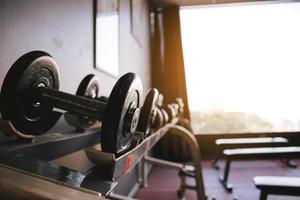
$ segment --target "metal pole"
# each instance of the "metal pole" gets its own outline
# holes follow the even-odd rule
[[[146,188],[148,187],[148,177],[147,173],[148,171],[147,166],[147,162],[145,160],[146,155],[147,157],[147,153],[146,153],[141,160],[140,169],[140,179],[141,187]]]

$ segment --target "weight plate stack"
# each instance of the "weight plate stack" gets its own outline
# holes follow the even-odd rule
[[[76,90],[76,95],[90,98],[95,99],[97,98],[99,93],[100,87],[100,82],[98,77],[93,74],[89,74],[82,80],[78,87],[77,92]],[[78,120],[78,124],[80,127],[78,128],[87,129],[93,126],[97,121],[97,119],[86,116],[81,115],[77,115],[73,117],[76,117]]]
[[[157,89],[153,88],[147,92],[147,93],[145,100],[141,109],[139,121],[137,129],[138,131],[143,132],[145,137],[149,134],[152,125],[153,125],[156,115],[156,105],[159,93]]]
[[[11,121],[13,125],[17,130],[25,135],[39,135],[47,131],[52,128],[60,117],[61,114],[53,111],[53,107],[39,101],[35,89],[38,87],[47,87],[53,89],[58,90],[59,86],[59,77],[57,64],[54,60],[48,53],[41,51],[33,51],[28,53],[27,53],[18,59],[11,67],[6,76],[2,85],[0,97],[1,101],[1,112],[3,119]]]
[[[141,105],[142,86],[140,78],[136,74],[132,73],[127,73],[120,78],[115,85],[109,97],[106,108],[102,124],[101,139],[101,147],[103,151],[111,153],[118,154],[126,150],[130,145],[132,141],[133,135],[137,127],[139,116],[139,109]]]

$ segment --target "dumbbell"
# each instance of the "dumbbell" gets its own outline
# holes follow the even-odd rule
[[[179,110],[178,108],[179,114],[180,117],[183,113],[184,111],[184,103],[182,98],[178,97],[176,98],[176,102],[179,106]]]
[[[171,108],[168,108],[169,111],[173,118],[176,117],[180,117],[181,113],[182,115],[183,110],[184,109],[180,107],[182,106],[178,104],[181,103],[176,101],[177,102],[169,104],[166,106]]]
[[[76,92],[76,95],[90,98],[106,103],[108,102],[108,97],[104,97],[104,96],[99,97],[100,83],[99,78],[93,74],[88,74],[80,83]],[[74,113],[70,112],[65,112],[64,115],[65,119],[69,125],[76,127],[76,130],[80,131],[84,131],[84,130],[94,126],[94,125],[99,121],[94,118],[88,117],[89,116],[78,115]]]
[[[159,94],[157,99],[155,109],[156,113],[156,117],[155,118],[152,126],[154,129],[158,129],[162,127],[164,124],[164,120],[165,122],[164,116],[160,108],[162,104],[163,97],[162,94]]]
[[[81,81],[76,92],[76,95],[82,96],[95,99],[96,100],[102,102],[107,103],[109,98],[104,96],[99,97],[100,83],[99,78],[93,74],[89,74]],[[77,129],[82,130],[87,129],[93,126],[97,121],[95,118],[89,117],[87,116],[77,115],[73,113],[68,112],[64,114],[64,116],[67,122],[71,125],[76,127]],[[106,149],[106,148],[109,144],[110,146],[110,142],[106,145],[107,142],[106,135],[104,131],[102,134],[102,138],[101,143],[102,149]],[[142,116],[147,117],[146,111],[150,112],[150,109],[143,109],[144,105],[143,106],[141,110],[140,115],[138,122],[143,121],[144,121]],[[146,100],[150,98],[149,94],[146,98]],[[149,103],[149,99],[147,102]],[[144,113],[143,115],[141,114]]]
[[[153,123],[153,129],[157,129],[161,128],[164,124],[164,118],[163,114],[160,110],[160,109],[156,107],[155,109],[156,113],[156,116]]]
[[[158,90],[155,88],[151,88],[147,93],[142,107],[141,109],[140,116],[137,128],[137,131],[143,132],[144,133],[144,137],[147,137],[149,134],[152,127],[153,129],[153,125],[157,114],[156,109],[156,105],[159,94]]]
[[[153,113],[155,113],[155,117],[154,114],[152,120],[149,121],[150,124],[148,124],[149,129],[158,129],[168,123],[169,118],[167,112],[162,108],[163,102],[163,95],[159,93],[157,89],[151,89],[147,94],[146,100],[144,101],[147,101],[147,97],[149,97],[149,98],[148,102],[151,102],[151,105],[153,109]],[[147,104],[150,105],[149,103]],[[141,118],[140,119],[141,121]]]
[[[171,103],[171,105],[174,109],[176,112],[176,117],[180,117],[184,111],[184,106],[183,99],[178,97],[177,97],[175,102],[173,103]]]
[[[168,118],[168,123],[170,123],[176,116],[177,115],[176,110],[172,104],[165,104],[163,107],[166,111],[168,115],[169,119]]]
[[[56,62],[48,53],[40,51],[32,51],[19,58],[11,67],[6,76],[2,85],[0,97],[1,99],[1,112],[3,119],[9,120],[16,129],[24,134],[35,135],[39,135],[47,131],[54,125],[62,114],[52,109],[56,108],[92,118],[102,121],[101,142],[102,150],[111,153],[119,153],[127,149],[131,143],[133,134],[136,129],[138,121],[141,103],[142,87],[139,77],[133,73],[128,73],[122,76],[115,84],[107,102],[102,102],[91,98],[74,95],[58,91],[59,86],[58,69]]]
[[[180,116],[183,112],[183,110],[184,104],[182,99],[180,98],[176,98],[176,102],[174,103],[172,103],[164,105],[164,107],[166,111],[168,114],[169,118],[169,122],[170,122],[176,117],[180,117]]]
[[[179,113],[179,105],[176,103],[178,102],[174,103],[171,103],[170,105],[174,111],[175,115],[175,117],[178,117]]]
[[[161,114],[158,115],[161,115],[163,120],[162,125],[162,126],[168,123],[169,122],[169,118],[168,114],[164,108],[163,107],[163,102],[164,98],[162,94],[159,94],[158,100],[157,103],[157,112]]]
[[[179,97],[177,97],[175,102],[171,104],[175,109],[176,111],[176,116],[179,117],[180,117],[180,116],[184,111],[184,106],[183,99]]]

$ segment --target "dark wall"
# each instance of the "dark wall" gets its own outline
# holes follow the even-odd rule
[[[101,82],[100,95],[109,95],[112,88],[118,77],[113,77],[94,69],[94,56],[93,52],[94,44],[93,27],[94,29],[93,18],[93,0],[0,0],[0,86],[2,85],[5,75],[14,61],[24,54],[30,51],[37,50],[45,51],[51,54],[57,62],[59,66],[60,82],[60,89],[67,92],[74,93],[83,77],[90,73],[94,73],[99,76]],[[145,94],[150,85],[150,55],[148,1],[144,0],[143,11],[141,33],[141,46],[131,34],[130,5],[130,0],[120,0],[120,76],[125,73],[131,71],[136,73],[141,77]],[[90,165],[82,151],[61,159],[54,161],[56,162],[77,169],[83,170]],[[62,118],[54,130],[64,129],[66,126]],[[135,173],[124,178],[124,183],[135,179]],[[131,185],[127,183],[122,192],[128,191]]]

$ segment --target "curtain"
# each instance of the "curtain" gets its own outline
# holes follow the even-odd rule
[[[187,97],[185,74],[182,48],[181,37],[180,23],[179,8],[178,6],[171,6],[173,7],[168,7],[161,10],[156,10],[154,14],[154,20],[152,29],[154,29],[152,33],[153,37],[152,38],[152,85],[157,88],[164,96],[164,103],[170,103],[175,101],[176,97],[181,97],[185,103],[184,117],[189,119],[189,111]]]
[[[152,61],[152,85],[157,88],[164,96],[164,103],[170,103],[175,101],[176,97],[181,97],[184,102],[184,117],[188,119],[190,118],[189,113],[184,66],[181,38],[179,9],[178,5],[161,9],[156,9],[152,15],[151,27]],[[155,151],[156,156],[171,160],[186,160],[190,157],[188,153],[186,144],[180,140],[180,138],[168,133],[161,141]]]

